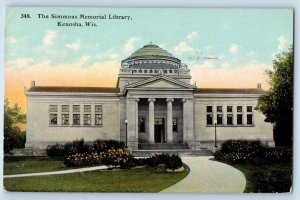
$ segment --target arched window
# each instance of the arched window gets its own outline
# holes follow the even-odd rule
[[[142,72],[141,68],[138,72],[138,73],[142,73]]]
[[[149,73],[153,73],[153,70],[150,70]]]
[[[169,72],[170,73],[174,72],[170,69]]]
[[[146,70],[144,70],[144,73],[148,73],[148,71]]]
[[[164,70],[164,73],[167,74],[167,70]]]

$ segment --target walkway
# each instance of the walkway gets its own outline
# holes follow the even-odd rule
[[[174,185],[160,192],[190,192],[213,193],[223,192],[230,193],[242,193],[246,185],[246,180],[242,172],[226,164],[210,160],[213,157],[207,156],[202,157],[182,157],[183,162],[189,166],[190,172],[187,177],[182,180]]]
[[[32,173],[23,174],[7,175],[3,176],[3,178],[17,178],[24,177],[39,176],[56,175],[61,174],[65,174],[74,173],[83,172],[99,170],[107,169],[109,167],[105,166],[95,166],[97,167],[92,167],[76,169],[67,170],[55,171],[50,172]]]

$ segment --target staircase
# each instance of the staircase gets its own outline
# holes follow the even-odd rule
[[[190,149],[187,144],[178,143],[172,144],[174,143],[159,143],[153,144],[141,143],[138,145],[139,149],[137,150],[132,150],[132,152],[133,156],[138,157],[148,157],[157,154],[163,154],[161,153],[167,154],[183,156],[211,156],[213,155],[211,151],[207,149],[201,149],[193,150],[195,149]]]
[[[153,144],[145,143],[141,143],[137,145],[140,150],[162,150],[179,149],[189,149],[188,145],[187,144],[179,143],[157,143]]]

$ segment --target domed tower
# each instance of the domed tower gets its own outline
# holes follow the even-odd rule
[[[122,60],[120,69],[119,73],[117,86],[122,93],[124,88],[124,87],[129,84],[159,75],[164,75],[169,76],[172,78],[177,79],[183,82],[190,84],[190,78],[191,80],[190,71],[185,64],[181,63],[181,60],[175,57],[170,53],[156,45],[152,44],[148,44],[141,48],[136,51],[126,59]]]

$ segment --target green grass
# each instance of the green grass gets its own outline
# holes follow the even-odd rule
[[[260,193],[258,192],[264,193],[285,192],[289,192],[292,182],[292,165],[291,161],[286,163],[268,164],[235,164],[227,163],[238,169],[244,173],[247,181],[246,187],[244,192],[249,193]]]
[[[144,167],[146,168],[133,169],[114,171],[97,171],[60,175],[56,175],[37,177],[16,178],[4,179],[4,186],[7,191],[23,191],[46,192],[158,192],[176,183],[184,178],[188,173],[186,170],[182,172],[160,172],[152,168]]]
[[[10,161],[4,161],[4,175],[20,174],[29,173],[45,172],[63,170],[70,169],[65,167],[62,160],[61,159],[47,158],[26,158],[26,160],[20,159],[22,160]]]

